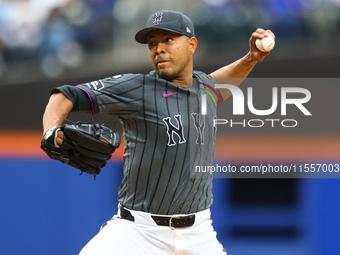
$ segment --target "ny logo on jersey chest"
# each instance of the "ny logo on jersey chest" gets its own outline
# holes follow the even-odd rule
[[[176,144],[175,138],[177,135],[179,144],[182,144],[186,142],[186,139],[184,135],[184,128],[180,114],[174,116],[175,121],[176,119],[177,125],[172,123],[172,118],[170,117],[163,118],[163,122],[166,124],[167,130],[168,141],[167,145],[170,146],[175,146]],[[197,132],[197,135],[196,144],[200,144],[203,145],[204,143],[204,138],[205,120],[205,116],[202,116],[196,113],[192,113],[191,116],[193,119],[193,124]]]
[[[179,143],[181,144],[186,142],[186,140],[184,136],[184,131],[183,124],[181,119],[181,115],[175,115],[174,118],[175,118],[177,122],[177,126],[171,123],[171,117],[163,118],[163,120],[167,127],[168,142],[167,146],[172,146],[176,145],[176,143],[174,139],[174,135],[177,135],[179,138]]]

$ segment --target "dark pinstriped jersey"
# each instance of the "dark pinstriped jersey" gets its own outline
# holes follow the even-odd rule
[[[178,86],[158,77],[156,73],[153,71],[146,75],[140,74],[124,74],[76,86],[64,86],[57,89],[62,92],[74,103],[76,103],[70,91],[81,89],[88,95],[93,113],[100,113],[113,114],[118,116],[123,128],[123,137],[125,145],[123,158],[124,162],[124,170],[123,179],[119,188],[118,200],[121,204],[130,209],[143,211],[156,214],[184,214],[196,212],[209,208],[212,203],[212,175],[197,178],[190,174],[196,166],[213,165],[215,134],[213,123],[216,113],[216,106],[211,98],[207,97],[207,115],[201,114],[203,88],[207,88],[204,83],[214,87],[214,83],[211,77],[201,72],[195,71],[192,86],[186,87]],[[77,105],[77,110],[86,110],[80,109]]]

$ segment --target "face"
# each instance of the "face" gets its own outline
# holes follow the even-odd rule
[[[167,80],[172,81],[179,79],[185,79],[187,75],[192,75],[192,56],[195,50],[196,46],[195,42],[197,42],[195,38],[189,38],[186,36],[171,32],[163,30],[157,30],[148,35],[148,40],[149,54],[154,68],[157,74],[161,77]]]

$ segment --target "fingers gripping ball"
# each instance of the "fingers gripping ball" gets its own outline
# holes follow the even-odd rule
[[[119,134],[105,126],[97,124],[91,124],[80,122],[69,125],[68,124],[58,127],[52,128],[45,133],[41,142],[41,147],[51,159],[58,160],[84,172],[95,176],[98,175],[111,157],[115,150],[115,149],[119,147],[121,140]],[[64,134],[63,144],[59,147],[56,143],[57,134],[60,129]]]
[[[261,51],[264,52],[269,52],[273,49],[275,45],[275,41],[273,36],[270,33],[268,36],[263,38],[264,39],[256,39],[255,43],[257,48]]]

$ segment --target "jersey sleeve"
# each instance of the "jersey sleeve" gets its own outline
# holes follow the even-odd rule
[[[142,99],[142,88],[144,79],[144,75],[140,74],[125,74],[123,75],[118,75],[111,77],[77,85],[78,86],[64,86],[56,88],[51,92],[59,91],[65,94],[73,103],[73,111],[79,111],[92,112],[93,114],[102,113],[121,115],[128,115],[136,113],[140,110]]]
[[[73,113],[75,111],[93,113],[94,115],[93,109],[90,98],[88,96],[84,91],[74,86],[70,85],[63,85],[52,90],[51,94],[58,93],[62,93],[71,101],[73,105],[73,110],[72,108]]]

